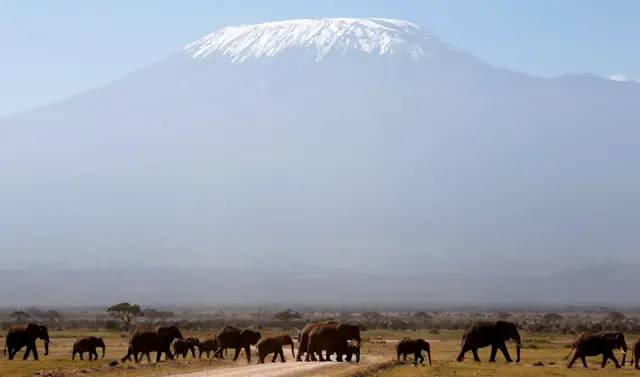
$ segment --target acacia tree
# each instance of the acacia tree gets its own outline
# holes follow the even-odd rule
[[[298,319],[303,318],[301,314],[289,308],[283,311],[274,314],[274,318],[275,318],[281,321],[289,321],[294,319]]]
[[[107,310],[110,314],[116,318],[120,319],[124,324],[126,330],[128,330],[131,324],[135,317],[142,315],[142,310],[138,304],[131,304],[127,302],[123,302],[116,305],[110,306]]]
[[[14,311],[8,316],[15,318],[16,318],[18,324],[24,323],[26,319],[30,317],[30,314],[24,311]]]

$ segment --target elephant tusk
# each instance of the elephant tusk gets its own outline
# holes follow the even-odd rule
[[[623,350],[621,349],[622,354],[626,355],[627,353]]]

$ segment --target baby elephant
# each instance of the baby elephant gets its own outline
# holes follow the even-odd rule
[[[346,361],[351,362],[353,354],[354,355],[356,356],[356,363],[359,363],[360,359],[360,344],[356,341],[349,341],[346,347],[346,352],[345,350],[346,357]]]
[[[81,360],[83,360],[83,353],[88,351],[89,355],[89,360],[98,360],[98,355],[95,348],[99,347],[102,348],[102,356],[104,359],[106,349],[105,344],[103,338],[99,337],[91,336],[76,339],[73,345],[72,352],[72,360],[75,360],[76,353],[79,354]]]
[[[634,341],[631,348],[632,353],[630,359],[630,365],[634,365],[636,369],[640,369],[639,363],[640,357],[640,336],[638,336]]]
[[[184,339],[184,340],[193,344],[194,346],[195,347],[199,347],[200,341],[197,337],[188,337]],[[190,349],[189,347],[185,347],[183,350],[182,354],[181,354],[183,358],[186,358],[187,354]],[[195,357],[195,353],[193,356]]]
[[[195,346],[196,344],[192,341],[188,341],[190,340],[175,338],[171,344],[171,348],[172,356],[176,357],[181,355],[185,359],[189,350],[195,359]]]
[[[419,363],[422,364],[424,360],[421,351],[423,350],[427,352],[429,364],[431,366],[430,344],[426,341],[422,339],[413,339],[405,337],[396,345],[397,355],[397,360],[399,360],[401,355],[403,355],[403,361],[407,361],[406,360],[407,355],[413,353],[414,355],[414,362],[420,360]]]
[[[285,334],[285,335],[274,336],[262,338],[257,342],[256,347],[256,352],[259,358],[258,364],[264,363],[264,359],[269,353],[274,353],[273,357],[272,362],[276,361],[278,355],[280,354],[281,362],[285,362],[283,350],[283,345],[291,345],[291,349],[293,357],[295,358],[294,345],[293,341],[290,335]]]
[[[207,353],[207,358],[211,358],[210,357],[211,352],[213,352],[217,351],[218,347],[217,340],[214,338],[210,338],[202,341],[197,344],[199,351],[199,358],[201,358],[203,353]]]

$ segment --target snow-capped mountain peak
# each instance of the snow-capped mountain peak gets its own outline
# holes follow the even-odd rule
[[[348,51],[356,51],[378,55],[406,54],[415,59],[423,59],[444,50],[458,53],[458,50],[440,40],[432,33],[410,22],[394,19],[372,18],[327,18],[323,19],[303,19],[224,27],[184,47],[184,52],[194,58],[205,58],[212,55],[221,55],[229,58],[232,62],[239,63],[248,59],[274,55],[291,48],[302,48],[305,52],[314,54],[317,62],[331,52],[344,53]]]

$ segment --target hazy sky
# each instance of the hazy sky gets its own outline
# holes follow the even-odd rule
[[[343,17],[378,17],[399,18],[414,22],[432,30],[445,40],[493,64],[537,75],[554,76],[568,72],[577,73],[591,72],[603,76],[619,75],[632,78],[640,78],[640,50],[636,47],[640,36],[640,2],[633,0],[473,0],[321,0],[180,0],[55,0],[0,0],[0,112],[0,116],[50,102],[96,86],[100,86],[163,57],[204,34],[229,24],[252,23],[298,18]]]

